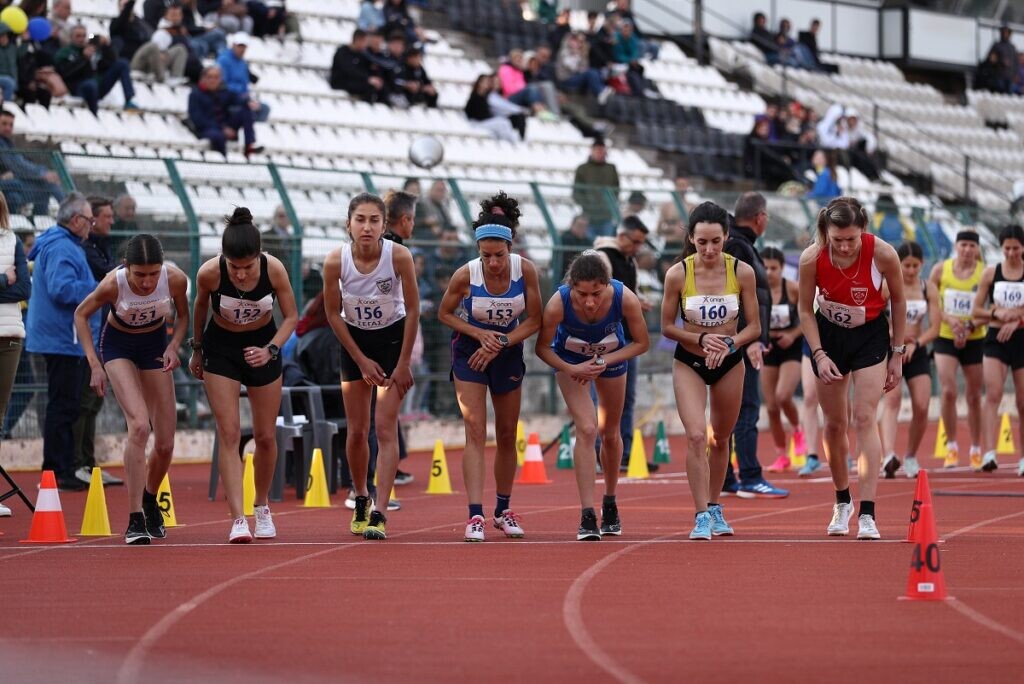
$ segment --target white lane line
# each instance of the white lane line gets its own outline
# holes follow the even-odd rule
[[[998,633],[1024,646],[1024,633],[1002,624],[977,611],[959,600],[953,599],[944,602],[949,607],[968,618],[974,622],[990,630]]]

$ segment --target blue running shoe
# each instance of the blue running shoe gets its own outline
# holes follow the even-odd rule
[[[706,511],[695,514],[695,526],[688,537],[692,540],[711,540],[712,536],[712,518],[710,513]]]
[[[723,512],[723,507],[719,504],[709,504],[708,511],[711,517],[711,531],[714,536],[732,536],[734,531],[725,520]]]
[[[737,495],[741,498],[764,498],[779,499],[789,497],[789,491],[782,489],[773,486],[763,479],[740,483]]]
[[[821,462],[817,457],[807,457],[805,465],[799,470],[798,475],[800,477],[808,477],[810,476],[821,467]]]
[[[739,483],[735,481],[730,482],[724,482],[720,496],[724,497],[733,496],[737,495],[740,487]]]

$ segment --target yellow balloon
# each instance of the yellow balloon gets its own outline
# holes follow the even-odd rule
[[[5,8],[0,14],[0,21],[7,25],[13,33],[19,35],[25,32],[28,26],[28,18],[24,11],[19,7],[12,7]]]

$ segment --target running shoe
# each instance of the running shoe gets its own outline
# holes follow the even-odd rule
[[[502,531],[506,537],[513,538],[521,538],[525,536],[525,533],[521,526],[521,521],[518,515],[510,510],[506,510],[502,512],[501,516],[493,518],[493,524],[495,528]]]
[[[920,470],[920,467],[916,458],[917,457],[907,456],[903,465],[904,472],[907,478],[912,479],[916,479]]]
[[[13,514],[10,508],[0,503],[0,517],[9,517]]]
[[[143,513],[139,512],[130,514],[128,527],[124,535],[125,543],[131,545],[148,545],[151,541],[151,537],[147,529],[146,520]]]
[[[827,530],[828,536],[845,536],[849,534],[849,522],[854,513],[854,508],[852,503],[835,503],[833,515]]]
[[[705,511],[695,514],[695,526],[688,537],[692,540],[711,540],[712,536],[712,518],[710,512]]]
[[[943,467],[948,469],[958,467],[959,463],[958,450],[956,443],[947,443],[947,448],[946,455],[944,459]]]
[[[900,466],[900,462],[895,453],[891,453],[886,458],[882,467],[885,479],[894,479],[896,472]]]
[[[356,496],[354,490],[350,490],[348,495],[345,501],[345,505],[348,509],[353,510],[355,509],[355,502]],[[387,506],[387,511],[396,511],[401,509],[401,502],[397,499],[389,499]],[[374,491],[370,491],[371,495],[373,495]]]
[[[726,521],[723,512],[723,507],[719,504],[709,504],[708,511],[711,518],[711,531],[713,536],[731,536],[735,533],[733,529]]]
[[[974,472],[981,472],[983,468],[983,456],[980,448],[976,447],[971,447],[969,453],[969,460],[970,466]]]
[[[581,521],[578,529],[577,536],[577,541],[596,541],[601,539],[601,535],[598,526],[596,515],[591,511],[586,511],[581,517]]]
[[[260,539],[270,539],[276,537],[276,528],[273,521],[271,512],[268,505],[254,506],[255,520],[255,538]]]
[[[798,477],[808,477],[810,476],[821,467],[821,462],[817,457],[809,456],[806,460],[805,464],[798,472]]]
[[[350,526],[350,530],[352,534],[357,535],[363,534],[367,527],[369,518],[373,509],[373,501],[367,496],[356,496],[354,502],[354,511]]]
[[[247,520],[244,516],[234,520],[228,541],[231,543],[248,543],[252,541],[252,537]]]
[[[105,486],[121,486],[125,483],[123,480],[114,476],[108,472],[101,470],[101,474],[102,484]]]
[[[792,437],[794,448],[794,453],[798,455],[806,455],[806,443],[804,434],[802,430],[794,430]]]
[[[767,467],[767,471],[770,472],[779,473],[787,471],[791,465],[790,459],[785,455],[779,455],[775,461],[771,465]]]
[[[741,498],[762,498],[779,499],[789,497],[789,491],[775,487],[763,479],[758,479],[753,481],[741,483],[737,494]]]
[[[734,481],[730,482],[724,482],[720,496],[723,497],[735,496],[738,495],[739,488],[740,486],[738,482]]]
[[[142,508],[148,533],[153,538],[161,539],[166,537],[166,532],[163,514],[158,504],[155,500],[148,502],[144,498]]]
[[[1019,462],[1018,467],[1018,476],[1023,477],[1024,477],[1024,457],[1022,457]]]
[[[873,516],[866,514],[860,514],[858,522],[858,530],[857,539],[862,540],[877,540],[882,538],[877,528],[875,520]]]
[[[990,451],[985,454],[981,468],[985,472],[994,472],[998,467],[997,455],[995,451]]]
[[[410,484],[415,480],[414,476],[411,474],[397,469],[394,481],[395,486],[402,486]]]
[[[378,511],[374,510],[370,515],[368,523],[363,532],[364,539],[369,540],[386,540],[386,530],[385,532],[386,519],[383,514]]]
[[[601,536],[621,536],[621,524],[616,503],[602,504],[602,517],[600,529]]]
[[[475,515],[467,521],[464,537],[464,541],[469,542],[483,542],[485,538],[485,524],[484,517],[480,515]]]

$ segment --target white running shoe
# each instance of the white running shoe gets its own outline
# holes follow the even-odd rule
[[[906,477],[910,479],[914,479],[917,477],[920,470],[920,466],[916,458],[908,456],[905,460],[903,467]]]
[[[990,451],[984,454],[981,470],[984,472],[990,472],[994,471],[998,468],[997,453],[994,451]]]
[[[0,503],[0,517],[8,517],[12,516],[12,512],[10,508]]]
[[[468,519],[464,537],[464,541],[471,542],[483,542],[485,538],[485,521],[483,516],[476,515]]]
[[[495,517],[493,520],[494,527],[502,531],[507,537],[514,538],[521,538],[525,536],[525,533],[521,526],[521,521],[518,515],[510,510],[505,510],[500,517]]]
[[[255,516],[255,538],[260,539],[271,539],[276,537],[276,528],[273,521],[271,512],[268,505],[255,506],[254,510]]]
[[[1024,477],[1024,457],[1022,457],[1019,462],[1018,469],[1018,476],[1023,477]]]
[[[859,527],[857,539],[866,539],[879,540],[881,536],[878,530],[873,516],[866,514],[859,515]]]
[[[827,529],[828,536],[845,536],[849,534],[849,522],[854,513],[854,508],[852,503],[836,503],[834,506],[834,512],[830,523]]]
[[[252,541],[252,537],[247,520],[244,516],[234,520],[232,528],[229,537],[229,543],[248,543]]]

